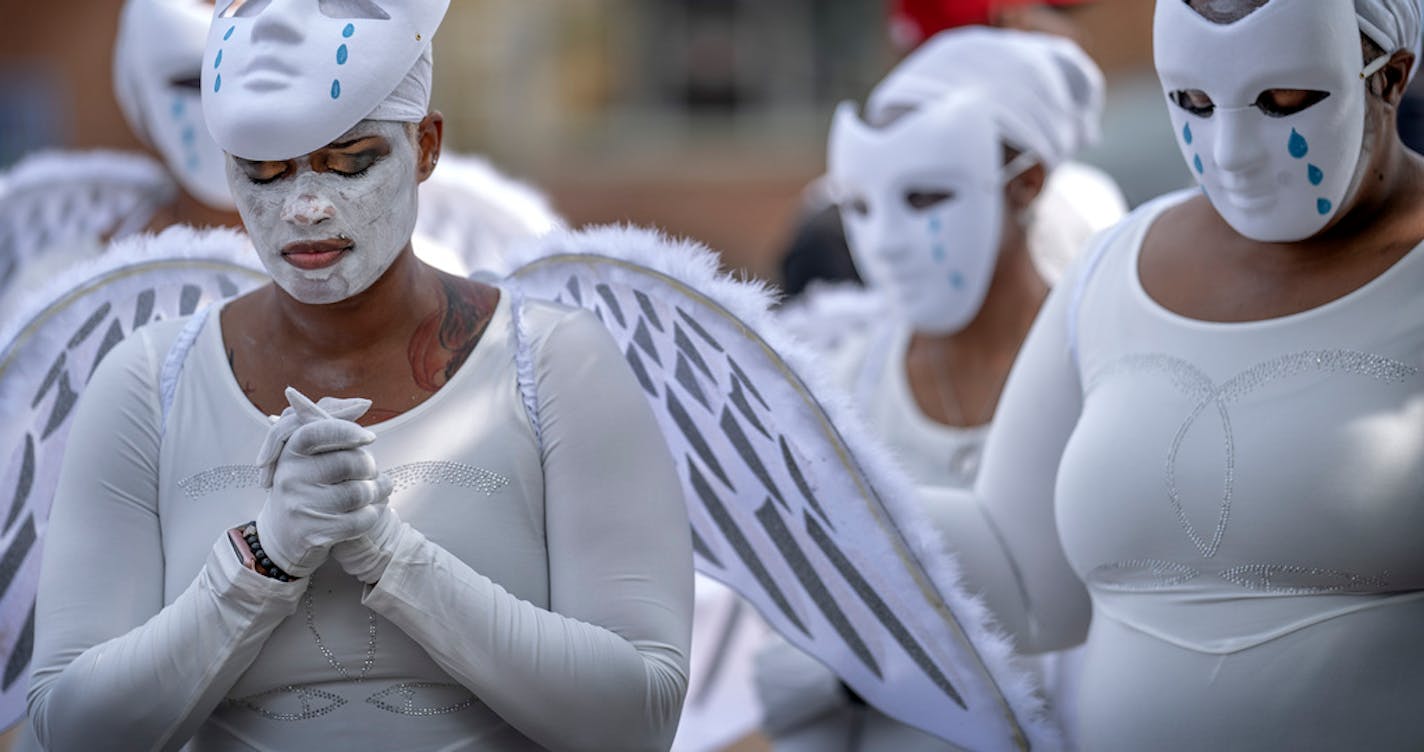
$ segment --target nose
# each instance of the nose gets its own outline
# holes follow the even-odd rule
[[[297,3],[283,2],[273,2],[262,10],[256,17],[251,34],[251,42],[256,43],[269,42],[294,45],[301,44],[305,37],[303,20],[293,12]]]
[[[282,217],[283,221],[295,225],[305,227],[314,226],[331,219],[335,217],[335,207],[328,199],[311,190],[300,190],[292,197],[286,200],[283,206]]]
[[[1213,149],[1213,156],[1217,168],[1228,173],[1248,172],[1264,163],[1268,155],[1267,146],[1252,127],[1252,119],[1262,117],[1252,107],[1237,111],[1218,111],[1217,139]]]

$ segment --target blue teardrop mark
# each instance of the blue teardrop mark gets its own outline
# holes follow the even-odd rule
[[[200,167],[199,161],[196,155],[191,155],[187,161],[187,167],[189,171],[195,173],[199,171]]]
[[[226,41],[230,39],[235,31],[235,24],[227,30],[223,37],[223,40]]]
[[[341,44],[337,51],[336,59],[338,65],[344,65],[347,61],[349,56],[349,52],[346,44]]]
[[[353,36],[355,31],[354,24],[348,23],[344,28],[341,35],[345,38],[349,38]]]
[[[1202,160],[1199,155],[1194,155],[1193,165],[1198,174],[1204,174],[1204,165]]]
[[[950,278],[950,284],[954,289],[959,290],[964,287],[964,280],[963,275],[956,271],[951,273]]]
[[[172,107],[172,117],[175,119],[182,118],[186,108],[186,103],[182,96],[174,99]]]
[[[333,100],[339,99],[341,92],[341,87],[339,79],[334,79],[331,86],[330,95]]]
[[[182,141],[186,144],[191,146],[195,141],[196,137],[196,133],[193,127],[191,125],[183,129],[181,136]]]
[[[214,92],[219,92],[222,84],[222,79],[220,73],[215,77],[214,84]]]
[[[223,50],[220,49],[217,53],[213,66],[215,70],[220,66],[223,59]]]
[[[1184,125],[1183,130],[1183,137],[1186,144],[1190,146],[1193,142],[1193,134],[1190,128],[1190,123]]]
[[[1299,159],[1305,157],[1309,150],[1308,141],[1294,129],[1292,129],[1288,145],[1289,152],[1292,157]]]
[[[1333,205],[1331,201],[1325,198],[1321,198],[1317,200],[1317,212],[1322,215],[1327,215],[1331,212]]]
[[[944,246],[936,244],[933,249],[934,258],[938,261],[943,261],[946,256],[946,252]]]
[[[1308,178],[1311,184],[1318,186],[1323,182],[1324,174],[1320,168],[1312,164],[1308,166]]]

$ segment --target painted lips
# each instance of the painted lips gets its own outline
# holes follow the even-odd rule
[[[353,248],[353,241],[342,239],[331,239],[319,241],[289,243],[280,253],[285,261],[295,267],[305,270],[313,270],[325,268],[332,265]]]

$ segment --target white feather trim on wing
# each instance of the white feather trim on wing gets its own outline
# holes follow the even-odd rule
[[[480,270],[491,270],[503,274],[512,269],[507,256],[510,245],[540,236],[564,224],[545,196],[533,187],[504,175],[481,156],[444,154],[437,169],[420,188],[420,208],[417,223],[416,251],[424,260],[450,272],[463,275]]]
[[[823,409],[886,509],[903,538],[986,663],[995,685],[1024,717],[1017,718],[1034,749],[1057,749],[1063,745],[1059,733],[1053,726],[1033,679],[1015,665],[1012,643],[995,625],[993,617],[980,600],[968,593],[960,579],[960,569],[930,519],[918,504],[914,486],[870,430],[865,429],[846,395],[820,371],[816,353],[802,345],[778,323],[772,309],[775,299],[770,286],[758,280],[737,280],[720,270],[719,256],[703,245],[687,239],[672,239],[659,232],[631,226],[604,226],[575,231],[557,231],[519,250],[513,257],[515,269],[540,259],[564,255],[608,256],[659,272],[704,295],[728,311],[785,362]],[[898,562],[886,560],[886,567],[900,567]]]

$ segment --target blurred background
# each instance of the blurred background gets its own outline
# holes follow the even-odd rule
[[[862,99],[898,58],[888,21],[887,0],[455,0],[436,40],[436,107],[446,115],[447,148],[484,154],[509,173],[541,188],[571,223],[633,221],[696,238],[723,252],[729,266],[775,280],[778,258],[789,242],[802,204],[802,191],[824,168],[826,136],[833,106],[842,99]],[[0,0],[0,170],[38,148],[142,148],[128,131],[112,93],[110,63],[120,4],[117,0],[65,0],[63,7],[24,0]],[[1058,10],[1108,76],[1109,95],[1102,142],[1082,157],[1115,177],[1132,205],[1190,182],[1168,129],[1165,108],[1151,68],[1151,1],[1101,0]]]

